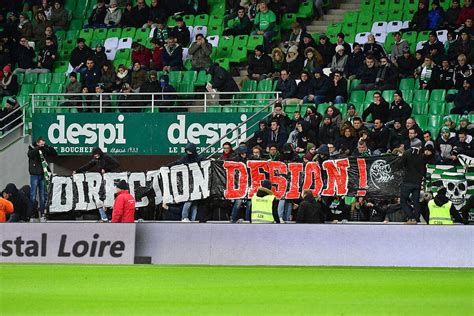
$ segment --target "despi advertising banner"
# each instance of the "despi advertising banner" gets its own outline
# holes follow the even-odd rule
[[[402,179],[402,173],[397,155],[363,158],[350,158],[324,161],[321,165],[317,162],[301,163],[286,163],[275,161],[249,161],[245,163],[226,161],[212,161],[208,160],[197,163],[177,165],[146,172],[128,172],[100,174],[96,173],[76,174],[69,177],[53,176],[49,192],[49,212],[54,213],[76,210],[81,211],[93,210],[103,206],[108,207],[113,206],[116,183],[121,180],[127,180],[131,192],[137,199],[137,207],[146,207],[152,200],[157,205],[163,202],[171,204],[210,198],[223,199],[243,199],[253,196],[263,180],[268,179],[272,184],[272,190],[278,199],[298,199],[304,190],[311,190],[315,196],[366,196],[377,199],[385,199],[399,195],[399,190]]]
[[[20,223],[14,224],[0,224],[0,262],[8,263],[73,263],[96,264],[133,264],[135,252],[135,224],[99,225],[88,223],[40,223],[36,224]]]
[[[39,113],[33,115],[32,130],[34,139],[40,136],[44,137],[47,143],[56,149],[59,155],[90,155],[94,147],[100,147],[106,152],[113,155],[182,155],[185,147],[190,142],[198,145],[198,152],[202,153],[205,148],[215,143],[217,144],[206,152],[213,153],[220,149],[223,143],[230,141],[233,145],[245,140],[253,134],[258,127],[256,123],[268,113],[260,113],[246,123],[253,113],[83,113],[47,114]],[[245,122],[241,127],[232,132],[240,124]],[[217,141],[222,137],[222,141]]]

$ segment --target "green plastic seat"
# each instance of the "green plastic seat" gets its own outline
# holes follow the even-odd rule
[[[217,15],[213,15],[209,17],[208,27],[218,26],[223,28],[224,18],[225,17]]]
[[[69,26],[69,30],[81,30],[83,25],[83,23],[81,19],[72,19]]]
[[[48,93],[49,85],[45,84],[36,84],[34,89],[34,93]]]
[[[443,101],[434,101],[430,100],[429,105],[429,114],[436,115],[444,115],[445,111],[445,102]]]
[[[42,73],[38,75],[37,83],[46,84],[50,84],[52,79],[52,74],[50,73]]]
[[[132,27],[127,27],[122,30],[121,38],[135,38],[136,28]]]
[[[357,11],[349,11],[345,13],[344,14],[344,22],[345,24],[354,23],[354,24],[357,23],[359,16],[359,12]]]
[[[234,36],[223,36],[219,38],[219,42],[218,47],[227,47],[232,48],[232,47],[234,43]]]
[[[393,1],[389,1],[388,3],[388,7],[389,11],[393,11],[397,10],[398,11],[403,11],[404,7],[404,1],[398,1],[400,2]]]
[[[427,126],[428,126],[427,121],[428,123],[428,117],[427,115],[423,115],[415,114],[411,116],[415,119],[415,120],[418,125],[419,125],[422,130],[426,130]]]
[[[417,100],[413,100],[412,103],[412,107],[414,115],[415,114],[421,115],[425,115],[428,114],[428,101]]]
[[[64,30],[58,30],[55,32],[56,38],[57,36],[58,41],[62,41],[66,39],[67,32]]]
[[[138,41],[141,40],[145,42],[149,38],[150,30],[151,29],[145,28],[140,28],[138,29],[137,29],[135,34],[134,39]]]
[[[131,62],[129,58],[125,59],[117,59],[117,57],[116,57],[113,62],[113,65],[115,69],[119,69],[118,68],[121,64],[125,65],[125,67],[129,68],[131,66]]]
[[[391,10],[390,12],[389,10],[388,19],[386,20],[391,21],[400,21],[402,20],[404,15],[404,11],[402,10]]]
[[[292,25],[292,24],[296,22],[296,14],[291,13],[283,14],[280,25],[281,29],[286,30],[287,30],[291,29]]]
[[[230,60],[226,58],[219,58],[221,59],[217,59],[215,62],[220,65],[220,66],[228,71],[230,70]]]
[[[233,50],[233,48],[229,47],[218,47],[217,50],[215,57],[218,58],[230,58],[232,54]]]
[[[443,101],[445,100],[446,92],[444,89],[435,89],[431,91],[430,100],[431,101]]]
[[[184,74],[180,71],[171,71],[168,73],[170,85],[177,86],[178,83],[182,81],[183,75]]]
[[[257,46],[265,44],[264,43],[264,39],[263,35],[254,35],[249,37],[247,45],[247,50],[250,51],[254,51]]]
[[[382,97],[389,103],[391,103],[393,101],[395,90],[386,90],[382,92]]]
[[[374,7],[375,2],[371,0],[361,0],[360,5],[360,11],[365,13],[368,12],[372,12],[372,11]]]
[[[182,74],[182,82],[185,83],[195,83],[197,78],[197,71],[183,71]]]
[[[85,39],[85,41],[90,42],[92,39],[94,35],[94,29],[90,28],[88,29],[82,29],[79,33],[79,37]]]
[[[197,26],[207,26],[209,22],[209,15],[207,14],[201,14],[197,16],[196,16],[194,20],[194,25]]]
[[[443,115],[430,115],[428,116],[427,117],[427,126],[434,127],[438,128],[439,129],[442,127],[443,123]],[[438,135],[432,135],[436,137]]]
[[[298,10],[296,14],[297,18],[299,18],[303,19],[313,17],[314,11],[314,6],[313,1],[307,1],[301,3]]]
[[[346,115],[345,114],[347,111],[347,104],[345,103],[342,103],[338,104],[333,104],[334,107],[340,111],[342,115]]]
[[[23,80],[23,84],[36,84],[37,82],[37,77],[38,77],[36,73],[26,73]]]
[[[428,102],[429,100],[429,90],[414,90],[414,94],[413,101],[421,101]]]
[[[249,36],[247,35],[239,35],[234,37],[233,47],[247,47],[248,42],[249,38]]]
[[[116,51],[115,60],[120,59],[130,59],[131,53],[131,49],[130,49],[123,48]]]
[[[365,101],[366,95],[365,91],[361,90],[355,90],[351,92],[348,103],[358,104],[362,104]]]
[[[21,84],[19,85],[23,84],[25,74],[23,73],[17,73],[16,75],[18,84]]]
[[[107,29],[103,28],[98,28],[94,30],[93,35],[93,40],[102,40],[102,41],[106,39],[107,37],[108,32]]]
[[[404,90],[409,90],[407,89],[413,90],[415,86],[415,82],[414,78],[404,78],[400,80],[400,82],[399,89]]]
[[[389,1],[385,0],[374,0],[374,10],[388,10],[389,6]]]
[[[194,15],[185,15],[182,17],[184,22],[186,25],[187,26],[194,26],[194,23],[195,19]]]
[[[348,87],[349,91],[347,92],[352,92],[356,86],[360,84],[361,82],[361,80],[359,79],[352,79],[348,85]]]
[[[73,11],[75,10],[77,3],[77,1],[75,0],[67,0],[69,1],[65,1],[64,6],[65,9],[72,12]]]
[[[402,38],[406,40],[409,43],[417,43],[417,36],[418,36],[416,31],[410,31],[402,34]]]
[[[122,34],[122,29],[120,28],[110,28],[112,29],[108,29],[107,34],[107,38],[113,38],[118,37],[116,38],[121,38]]]
[[[329,37],[335,35],[337,35],[340,31],[341,33],[342,24],[338,23],[331,23],[333,24],[329,24],[327,27],[326,35]]]
[[[52,74],[51,83],[58,84],[64,84],[67,80],[67,78],[65,74],[59,73],[54,73]]]
[[[237,63],[245,62],[247,59],[247,48],[245,47],[233,47],[231,52],[230,61],[230,62]]]
[[[407,103],[411,103],[411,102],[413,99],[414,90],[410,89],[402,90],[401,88],[402,95],[403,93],[403,98]]]
[[[54,62],[53,67],[53,72],[58,73],[63,73],[63,74],[67,72],[68,70],[68,68],[69,62],[63,61],[56,61],[58,62]]]
[[[221,106],[217,105],[209,105],[208,107],[207,105],[206,112],[209,113],[221,113],[222,109]]]
[[[63,93],[63,88],[64,88],[63,84],[51,84],[49,87],[48,92],[51,93]]]
[[[206,71],[202,70],[198,72],[197,78],[195,84],[195,86],[205,86],[207,83],[208,82],[212,80],[211,75],[207,74]]]
[[[418,33],[416,42],[426,41],[428,40],[430,31],[422,31]]]
[[[207,36],[218,36],[222,35],[223,31],[223,27],[221,26],[211,26],[213,27],[208,27],[207,32]]]

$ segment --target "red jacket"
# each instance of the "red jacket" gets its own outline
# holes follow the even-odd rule
[[[458,17],[457,22],[458,25],[464,24],[467,18],[473,18],[474,16],[474,7],[472,4],[471,6],[467,8],[465,7],[462,8]]]
[[[149,49],[145,48],[140,49],[142,50],[136,51],[135,51],[132,50],[131,58],[133,64],[134,63],[137,61],[143,66],[150,67],[150,60],[152,59],[152,55]]]
[[[159,71],[161,71],[163,67],[162,62],[162,56],[163,48],[159,47],[156,47],[153,51],[152,53],[153,69]]]
[[[126,190],[125,190],[118,193],[114,204],[112,216],[112,223],[134,223],[135,205],[135,200],[133,196]]]

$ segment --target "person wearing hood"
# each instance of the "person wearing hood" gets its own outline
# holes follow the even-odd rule
[[[272,50],[271,56],[272,62],[272,67],[274,72],[273,74],[273,78],[279,78],[280,76],[280,72],[284,69],[285,55],[281,49],[277,47]]]
[[[161,94],[159,95],[158,100],[160,100],[158,104],[160,106],[172,106],[174,101],[176,97],[175,95],[165,94],[162,93],[172,93],[176,92],[176,90],[173,86],[169,84],[169,76],[165,74],[164,74],[160,76],[159,86],[159,90],[158,90]]]
[[[167,44],[164,45],[163,58],[162,56],[163,66],[163,71],[170,71],[181,70],[183,67],[183,49],[181,45],[177,44],[176,39],[173,35],[170,35],[167,40]]]
[[[248,63],[248,73],[249,79],[254,80],[259,80],[268,78],[273,73],[272,60],[264,51],[263,45],[259,45],[255,48],[254,55],[250,56]]]
[[[468,113],[474,110],[474,90],[472,86],[472,81],[467,79],[463,81],[462,89],[455,94],[449,94],[445,97],[447,102],[454,102],[454,108],[451,109],[450,114],[463,114]]]
[[[300,81],[297,85],[295,94],[295,98],[291,98],[284,100],[284,104],[295,104],[314,103],[314,89],[311,79],[310,81],[310,76],[309,72],[303,71],[300,76]]]
[[[449,225],[453,224],[452,217],[458,222],[464,222],[459,213],[456,209],[453,204],[446,195],[447,193],[447,189],[443,187],[437,191],[436,197],[428,202],[429,215],[429,219],[428,223],[431,225]]]
[[[402,152],[404,151],[405,147],[405,140],[404,133],[405,135],[404,126],[404,122],[401,121],[403,120],[397,119],[393,119],[393,124],[390,130],[390,135],[389,148],[392,152],[397,149]]]
[[[286,55],[284,69],[285,69],[290,73],[290,77],[294,79],[297,79],[302,71],[303,71],[304,63],[304,58],[299,54],[297,46],[291,46],[288,50],[287,57]]]
[[[229,72],[216,63],[212,65],[208,70],[207,73],[211,75],[211,80],[209,88],[211,89],[215,89],[219,92],[239,92],[239,88],[232,76]]]
[[[336,223],[340,221],[348,221],[350,218],[350,206],[345,203],[344,197],[335,196],[337,197],[327,197],[323,206],[323,211],[326,215],[326,220],[331,222]]]
[[[330,42],[329,38],[325,35],[324,34],[320,36],[318,45],[316,45],[316,50],[320,53],[321,57],[322,55],[323,63],[322,67],[324,68],[328,66],[331,62],[334,54],[335,45],[331,43]]]
[[[77,173],[94,172],[98,172],[102,174],[109,172],[116,171],[120,166],[119,162],[115,159],[109,155],[104,153],[102,149],[98,147],[94,147],[92,151],[92,159],[86,164],[77,169],[73,174]]]
[[[109,8],[107,9],[106,14],[104,20],[104,24],[108,27],[117,27],[120,23],[122,17],[122,13],[120,9],[118,7],[117,0],[110,0]]]
[[[331,72],[339,71],[344,72],[347,64],[348,56],[345,52],[345,47],[342,45],[337,45],[335,48],[335,52],[336,52],[332,58],[331,67],[330,65]]]
[[[116,186],[117,194],[114,203],[112,214],[112,223],[134,223],[135,217],[135,206],[136,202],[134,197],[130,194],[129,190],[129,186],[125,180],[121,180]]]
[[[19,88],[17,80],[17,76],[12,73],[10,65],[6,65],[3,69],[3,75],[0,81],[0,96],[13,96],[17,95]]]
[[[432,30],[438,30],[444,23],[445,13],[443,9],[440,5],[440,4],[439,0],[433,0],[431,6],[432,9],[428,12],[427,17],[427,29]]]
[[[308,143],[306,149],[305,155],[303,156],[303,160],[305,163],[309,162],[314,161],[315,158],[317,153],[317,149],[316,145],[312,143]]]
[[[272,191],[272,183],[268,180],[264,180],[261,184],[256,193],[252,196],[251,201],[252,202],[251,209],[251,224],[262,224],[279,223],[278,212],[278,201]]]
[[[316,105],[326,102],[326,97],[329,92],[331,86],[331,82],[328,76],[324,74],[321,67],[317,67],[314,73],[312,82],[312,86],[313,93],[309,95],[309,100],[313,100]]]
[[[298,207],[296,221],[297,224],[320,224],[324,223],[324,221],[321,206],[316,200],[311,190],[305,190],[302,194],[302,200]]]
[[[213,49],[212,44],[209,43],[203,34],[197,34],[195,38],[196,40],[191,45],[188,52],[191,56],[192,65],[192,69],[196,71],[200,71],[209,68],[212,63],[212,61],[210,57],[212,53]]]
[[[296,124],[296,129],[297,133],[296,138],[296,142],[295,151],[298,153],[303,153],[308,150],[307,149],[307,148],[310,143],[314,144],[317,143],[317,138],[314,132],[310,127],[309,123],[305,121],[301,121]]]
[[[310,124],[310,128],[316,133],[319,131],[319,127],[323,117],[322,116],[318,111],[317,113],[316,107],[312,105],[311,105],[307,107],[306,112],[304,116],[304,120],[308,122]]]
[[[418,8],[418,9],[414,14],[411,21],[410,20],[409,27],[410,29],[419,32],[426,30],[428,26],[428,10],[426,7],[426,3],[423,1],[419,1]]]
[[[324,117],[323,124],[320,128],[319,133],[319,143],[322,144],[334,144],[336,140],[338,132],[338,130],[336,126],[332,123],[331,118],[327,113]]]
[[[462,54],[466,56],[469,61],[473,62],[474,58],[474,45],[472,36],[466,31],[464,30],[460,32],[460,35],[453,45],[453,54],[454,56],[458,56]]]
[[[13,212],[8,219],[8,222],[17,222],[21,221],[25,222],[28,221],[28,214],[31,213],[29,208],[32,207],[28,198],[22,191],[17,189],[14,183],[9,183],[2,192],[3,198],[11,202],[13,205],[14,214]]]
[[[2,197],[0,197],[0,223],[5,223],[10,213],[11,215],[14,211],[13,203],[9,201],[9,200]]]

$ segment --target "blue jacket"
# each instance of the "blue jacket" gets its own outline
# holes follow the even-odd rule
[[[438,29],[443,20],[444,16],[444,12],[439,7],[438,9],[429,11],[427,18],[428,22],[428,29],[433,30],[434,30]]]
[[[278,80],[277,86],[276,87],[276,91],[281,91],[281,97],[284,99],[290,98],[294,98],[296,96],[297,86],[296,81],[293,79],[289,78],[288,80]]]

